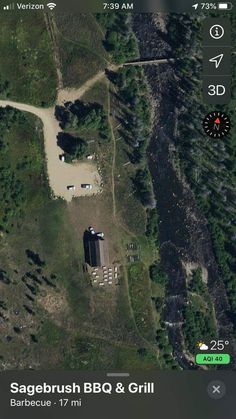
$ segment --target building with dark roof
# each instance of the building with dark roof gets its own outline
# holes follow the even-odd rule
[[[107,241],[96,236],[91,234],[87,234],[84,238],[85,257],[86,263],[87,263],[92,267],[96,267],[107,266],[109,263],[109,257]]]

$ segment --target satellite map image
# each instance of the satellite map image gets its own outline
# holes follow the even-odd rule
[[[29,3],[1,3],[0,24],[0,370],[40,370],[51,369],[74,370],[183,370],[221,368],[234,368],[236,357],[235,335],[236,327],[236,132],[235,117],[236,95],[236,55],[232,53],[231,100],[227,100],[227,83],[218,82],[219,74],[202,68],[204,47],[203,40],[205,14],[200,13],[139,13],[132,10],[132,3],[104,3],[99,13],[77,13],[62,11],[53,6],[41,8]],[[208,18],[215,19],[221,12],[219,25],[210,27],[212,42],[226,35],[226,43],[219,41],[222,48],[212,45],[207,65],[225,75],[223,59],[236,37],[236,15],[212,9]],[[200,358],[207,349],[214,351],[223,350],[229,358],[208,363]],[[202,89],[210,77],[213,73],[218,85],[209,85],[209,101],[203,101]],[[231,25],[232,41],[227,43],[227,29]],[[224,19],[230,20],[230,25],[224,27]],[[220,96],[219,102],[214,102],[213,95]]]

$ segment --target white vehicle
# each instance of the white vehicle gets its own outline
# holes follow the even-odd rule
[[[75,190],[75,186],[73,185],[67,185],[67,189],[71,191],[71,190]]]
[[[86,189],[92,189],[93,186],[90,184],[81,184],[81,188]]]
[[[111,285],[112,283],[112,281],[108,281],[108,284]]]
[[[91,225],[89,228],[90,233],[94,235],[95,233],[94,229]]]
[[[85,157],[89,160],[93,160],[94,158],[94,156],[92,155],[88,155]]]
[[[97,235],[98,237],[103,238],[104,238],[104,233],[102,232],[98,232]]]
[[[65,156],[66,155],[62,154],[60,156],[59,154],[59,159],[63,162],[65,162]]]
[[[99,286],[104,286],[104,284],[105,283],[101,282],[100,281]]]

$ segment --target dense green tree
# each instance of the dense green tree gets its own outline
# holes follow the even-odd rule
[[[166,275],[162,270],[159,263],[157,261],[156,263],[152,264],[149,269],[150,273],[150,277],[152,281],[157,283],[163,286],[165,286],[167,281],[167,277]]]

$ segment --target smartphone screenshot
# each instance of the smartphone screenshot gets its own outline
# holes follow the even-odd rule
[[[197,2],[193,0],[116,0],[112,2],[100,0],[11,1],[0,0],[0,402],[2,419],[124,418],[129,419],[236,419],[236,171],[236,1]]]

